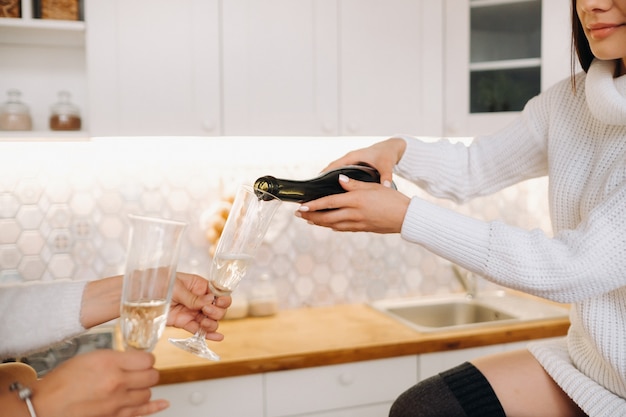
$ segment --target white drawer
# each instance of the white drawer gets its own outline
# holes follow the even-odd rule
[[[280,417],[380,403],[388,403],[393,400],[405,390],[418,381],[417,356],[405,356],[396,358],[367,361],[297,370],[274,372],[265,374],[267,417]]]
[[[157,415],[161,417],[197,417],[218,416],[243,417],[263,417],[263,385],[262,374],[239,377],[223,378],[211,380],[163,385],[153,388],[152,398],[162,398],[170,401],[170,407]]]
[[[382,403],[378,404],[346,408],[334,410],[309,413],[293,416],[291,417],[383,417],[388,416],[392,403],[391,401],[387,403]]]
[[[422,380],[476,358],[492,354],[503,352],[503,345],[496,345],[486,346],[456,350],[427,353],[419,356],[420,381]]]

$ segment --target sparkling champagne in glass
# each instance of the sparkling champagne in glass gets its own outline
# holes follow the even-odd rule
[[[217,295],[230,295],[235,289],[246,273],[254,258],[250,255],[242,253],[222,253],[216,252],[212,264],[211,277],[209,283],[212,292]]]
[[[180,222],[130,215],[131,228],[122,293],[120,317],[120,326],[125,349],[151,351],[163,333],[166,324],[176,273],[180,243],[186,224]]]
[[[230,295],[236,288],[245,275],[254,258],[256,251],[262,242],[274,215],[281,201],[273,196],[245,185],[239,187],[213,257],[209,274],[209,286],[212,292],[216,297]],[[220,356],[207,347],[204,331],[200,330],[194,336],[184,339],[177,339],[169,338],[170,342],[184,350],[210,360],[220,360]]]

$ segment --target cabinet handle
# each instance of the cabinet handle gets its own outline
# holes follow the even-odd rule
[[[322,123],[322,130],[323,132],[328,134],[333,133],[334,128],[333,124],[327,121]]]
[[[359,129],[359,127],[358,123],[354,122],[350,122],[352,123],[348,123],[347,128],[348,132],[352,133],[356,133]]]
[[[210,119],[205,119],[202,124],[203,129],[208,132],[212,132],[215,128],[215,123]]]
[[[206,398],[205,397],[204,393],[203,393],[199,391],[193,391],[189,396],[189,402],[193,405],[197,406],[202,404],[204,403]]]
[[[353,374],[349,373],[341,373],[338,378],[340,385],[344,386],[348,386],[353,384],[355,379]]]
[[[459,130],[455,124],[448,124],[445,128],[445,130],[444,135],[451,136],[452,136],[456,135]]]

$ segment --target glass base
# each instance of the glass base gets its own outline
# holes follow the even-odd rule
[[[215,361],[220,361],[220,356],[208,348],[204,340],[199,340],[193,337],[184,339],[180,339],[168,338],[169,342],[183,350],[196,355],[203,358]]]

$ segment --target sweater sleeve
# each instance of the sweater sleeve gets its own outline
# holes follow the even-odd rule
[[[550,95],[533,97],[520,116],[511,124],[495,134],[475,138],[469,146],[461,142],[453,143],[444,137],[434,143],[404,135],[395,136],[405,140],[407,145],[403,156],[396,167],[397,174],[413,182],[434,196],[453,200],[460,203],[475,197],[487,195],[524,180],[547,175],[547,140],[548,122],[546,118],[547,108],[551,101]]]
[[[0,286],[0,358],[18,357],[45,348],[86,331],[80,322],[80,315],[83,291],[88,281],[63,281],[41,282],[37,281],[21,284],[4,285]]]
[[[626,233],[626,181],[600,204],[574,229],[563,231],[552,238],[540,230],[525,230],[496,221],[488,222],[477,220],[415,197],[411,201],[401,232],[404,239],[421,245],[442,257],[480,274],[489,280],[498,284],[559,302],[571,303],[602,295],[626,285],[626,255],[624,247],[624,237]]]

